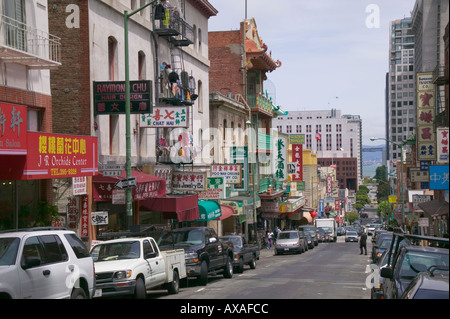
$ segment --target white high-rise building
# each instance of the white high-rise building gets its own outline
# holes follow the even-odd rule
[[[362,170],[362,121],[359,115],[342,115],[340,110],[334,109],[329,110],[291,111],[286,115],[273,119],[272,127],[285,134],[305,134],[305,140],[304,149],[309,149],[313,152],[317,153],[317,158],[357,158],[358,168],[357,166],[359,184],[363,181]]]

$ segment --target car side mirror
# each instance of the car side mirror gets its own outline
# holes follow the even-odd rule
[[[209,237],[209,243],[213,243],[217,242],[217,239],[215,237],[211,237],[210,239]]]
[[[385,268],[382,268],[380,273],[381,277],[385,278],[389,278],[390,280],[393,276],[393,273],[392,268],[388,267],[383,267]]]

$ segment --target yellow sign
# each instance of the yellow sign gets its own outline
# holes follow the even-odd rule
[[[397,196],[389,196],[389,203],[397,203]]]

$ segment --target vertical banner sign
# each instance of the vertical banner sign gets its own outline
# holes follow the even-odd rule
[[[303,145],[301,144],[293,144],[292,147],[292,159],[295,164],[296,162],[296,172],[292,177],[292,181],[302,181],[303,179]]]
[[[417,73],[416,97],[417,103],[417,126],[418,156],[418,160],[436,160],[436,137],[434,132],[433,123],[435,116],[435,86],[433,83],[433,77],[432,73]]]
[[[275,173],[277,180],[281,182],[287,180],[287,138],[283,136],[277,136],[279,137],[273,139],[276,141],[276,145],[275,150],[276,150],[275,169]]]
[[[324,209],[325,205],[324,201],[325,203],[324,199],[319,199],[319,216],[324,216]]]
[[[331,176],[327,176],[327,181],[326,192],[327,194],[331,194],[333,193],[332,186],[332,178]]]
[[[449,129],[447,126],[446,128],[440,127],[441,128],[437,128],[437,162],[440,164],[448,164],[449,162]]]
[[[231,156],[231,161],[234,163],[240,163],[242,166],[242,178],[241,183],[236,184],[232,184],[232,188],[230,188],[234,191],[247,191],[248,189],[248,176],[249,178],[248,170],[249,172],[248,163],[248,147],[232,147],[230,148]],[[255,171],[254,174],[256,173]]]
[[[89,218],[88,199],[88,195],[82,195],[81,204],[81,224],[80,237],[88,237],[89,235],[89,230],[88,232],[89,226]]]

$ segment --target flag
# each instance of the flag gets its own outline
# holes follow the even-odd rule
[[[316,135],[315,136],[316,140],[321,140],[321,135],[317,129],[316,131]]]

